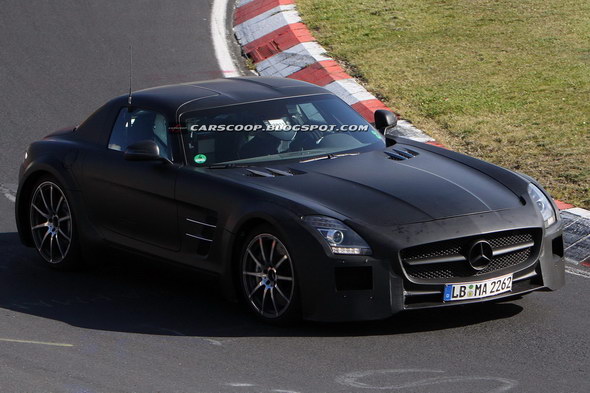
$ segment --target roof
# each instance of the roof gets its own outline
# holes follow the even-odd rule
[[[264,77],[239,77],[187,83],[157,87],[138,91],[133,93],[132,100],[133,105],[157,108],[171,118],[177,118],[180,113],[209,108],[249,102],[313,94],[331,94],[331,92],[316,85],[292,79]],[[127,100],[127,95],[118,98],[123,99]]]

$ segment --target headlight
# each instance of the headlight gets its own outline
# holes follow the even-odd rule
[[[302,219],[312,227],[316,229],[320,233],[331,249],[334,254],[359,255],[371,255],[371,250],[367,243],[354,231],[339,220],[333,218],[322,216],[307,216]]]
[[[537,208],[543,217],[545,228],[550,226],[556,222],[556,214],[553,208],[551,203],[545,195],[538,187],[531,183],[528,187],[528,193]]]

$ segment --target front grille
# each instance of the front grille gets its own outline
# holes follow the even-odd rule
[[[404,269],[407,275],[412,278],[432,281],[432,280],[482,276],[487,274],[530,262],[536,255],[538,248],[538,231],[532,230],[515,230],[432,243],[413,247],[402,250],[400,254]],[[491,263],[482,270],[476,270],[472,268],[467,260],[468,251],[473,243],[484,239],[490,244],[494,252]]]

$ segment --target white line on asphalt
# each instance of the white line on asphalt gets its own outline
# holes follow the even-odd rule
[[[21,343],[34,344],[51,346],[68,347],[72,347],[75,345],[62,343],[45,342],[28,340],[8,339],[4,338],[0,338],[0,341],[5,342]]]
[[[226,385],[233,387],[252,387],[256,386],[256,385],[249,383],[227,383]]]
[[[440,370],[418,369],[393,369],[391,370],[374,370],[354,372],[343,375],[336,378],[336,382],[350,387],[375,390],[397,390],[412,391],[416,388],[435,385],[452,384],[469,382],[472,384],[487,384],[494,381],[500,385],[491,390],[474,389],[480,392],[495,393],[500,393],[509,391],[518,385],[518,381],[500,377],[488,376],[443,376],[444,371]],[[370,382],[375,379],[389,379],[389,384],[386,386],[368,384],[365,380],[370,378]],[[410,376],[408,381],[408,375],[423,375],[425,377],[413,380]],[[399,381],[395,380],[400,376],[405,374],[405,378]],[[438,376],[430,377],[426,377],[430,373]]]
[[[590,278],[590,272],[570,266],[567,266],[566,264],[565,270],[567,273],[581,277],[588,278]]]
[[[224,345],[221,341],[210,338],[202,337],[194,337],[200,339],[209,343],[213,345],[220,346]],[[187,334],[185,334],[177,330],[170,329],[166,328],[157,328],[162,331],[171,333],[176,335],[177,336],[187,337]],[[140,325],[142,326],[151,327],[150,325]]]
[[[4,185],[5,184],[0,183],[0,193],[2,193],[9,201],[14,202],[15,202],[16,198],[13,191],[9,188]]]
[[[225,77],[235,77],[240,76],[240,73],[235,65],[227,42],[226,25],[226,18],[227,14],[228,0],[214,0],[212,5],[211,20],[211,33],[214,50],[220,69]]]

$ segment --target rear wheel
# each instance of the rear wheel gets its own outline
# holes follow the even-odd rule
[[[259,317],[267,322],[282,323],[289,322],[298,318],[299,308],[294,263],[286,246],[270,226],[262,226],[249,233],[242,249],[240,263],[240,272],[242,295],[251,310]]]
[[[72,211],[70,203],[62,187],[54,178],[47,176],[42,178],[35,184],[29,203],[29,221],[31,233],[35,247],[42,258],[49,266],[62,269],[71,268],[80,264],[80,254],[78,250],[77,235],[75,231]]]

